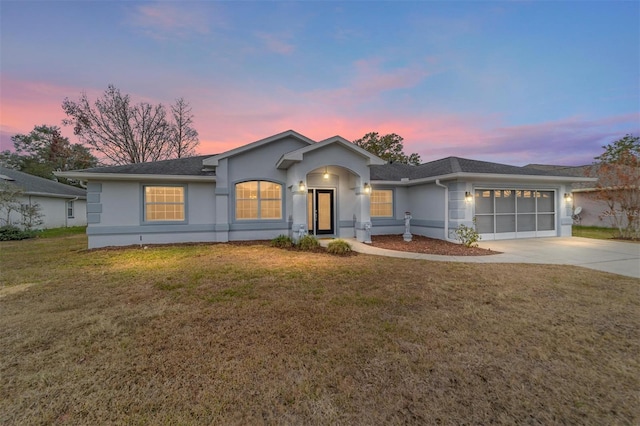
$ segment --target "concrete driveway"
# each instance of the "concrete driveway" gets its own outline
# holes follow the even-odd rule
[[[359,242],[354,239],[348,239],[353,249],[358,252],[382,256],[443,261],[474,263],[524,263],[547,264],[562,264],[579,266],[596,270],[618,274],[635,278],[640,278],[640,244],[632,243],[574,237],[561,238],[557,237],[511,240],[481,241],[479,246],[483,248],[501,252],[500,254],[484,256],[447,256],[388,250],[375,247]],[[329,240],[321,240],[321,244],[326,245]]]
[[[575,237],[568,238],[546,238],[511,240],[487,241],[479,243],[480,247],[502,252],[500,255],[485,257],[493,257],[496,262],[517,263],[563,264],[580,266],[596,270],[619,274],[640,279],[640,244],[634,243],[603,240]]]

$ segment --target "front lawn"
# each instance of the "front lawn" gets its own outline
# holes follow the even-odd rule
[[[611,228],[591,226],[580,226],[574,225],[572,228],[572,236],[578,237],[598,239],[611,240],[615,238],[618,233],[617,229]],[[625,241],[637,243],[640,243],[640,240],[634,239],[636,240],[617,240],[620,241]]]
[[[227,244],[176,246],[87,251],[85,235],[0,243],[0,424],[77,424],[479,424],[638,424],[640,420],[640,280],[575,267],[557,266],[445,263],[360,255],[344,257],[275,249],[263,244]]]

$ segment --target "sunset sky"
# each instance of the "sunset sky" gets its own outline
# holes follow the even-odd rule
[[[138,101],[169,104],[181,96],[191,104],[200,138],[199,154],[215,154],[292,128],[317,141],[339,134],[352,141],[371,131],[403,135],[406,152],[418,152],[425,161],[454,156],[519,165],[543,163],[571,165],[588,164],[602,151],[601,146],[630,133],[640,136],[640,1],[513,1],[329,2],[257,2],[9,1],[1,0],[0,150],[12,148],[11,135],[30,132],[36,124],[61,125],[63,98],[78,99],[83,91],[94,101],[111,83]],[[70,127],[62,131],[73,142],[78,142]]]

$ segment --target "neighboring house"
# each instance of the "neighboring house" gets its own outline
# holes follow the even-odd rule
[[[574,224],[585,226],[610,227],[616,228],[612,215],[617,212],[612,212],[608,203],[599,196],[600,189],[597,188],[598,169],[597,165],[570,166],[531,164],[524,167],[537,169],[564,176],[589,177],[596,178],[591,182],[576,182],[571,186],[574,212],[580,212],[574,215]]]
[[[416,166],[388,163],[339,136],[316,142],[294,131],[287,131],[221,154],[57,173],[61,176],[86,181],[89,247],[182,242],[224,242],[232,240],[270,239],[284,233],[296,239],[307,233],[322,237],[354,237],[367,243],[374,234],[402,234],[405,229],[405,217],[409,212],[412,233],[442,239],[454,240],[457,227],[463,224],[472,227],[474,217],[483,239],[521,238],[571,235],[571,203],[564,200],[573,182],[593,179],[560,176],[540,170],[451,157]]]
[[[8,213],[9,217],[7,218],[7,210],[0,205],[0,225],[5,225],[8,219],[9,224],[20,226],[22,221],[22,216],[20,212],[20,207],[39,205],[43,223],[36,228],[52,228],[72,226],[83,226],[87,225],[86,212],[86,190],[39,177],[4,167],[0,167],[0,191],[4,187],[8,189],[19,189],[20,191],[16,201],[19,206]]]

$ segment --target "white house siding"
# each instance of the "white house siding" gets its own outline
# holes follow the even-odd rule
[[[174,185],[171,183],[149,181],[145,182],[91,182],[88,186],[88,208],[89,224],[87,230],[90,248],[144,244],[153,244],[183,242],[205,242],[216,241],[214,232],[215,184],[191,182],[177,183],[185,187],[186,223],[166,224],[143,223],[143,185]]]
[[[86,200],[79,199],[74,201],[74,218],[67,218],[67,201],[74,198],[64,199],[66,198],[49,197],[34,195],[25,195],[18,197],[20,204],[33,205],[38,204],[40,207],[40,212],[43,223],[35,228],[40,229],[45,229],[76,226],[84,226],[87,224],[86,213]],[[16,226],[20,226],[22,218],[19,212],[11,211],[10,223]],[[2,212],[3,222],[6,217],[6,213]]]

